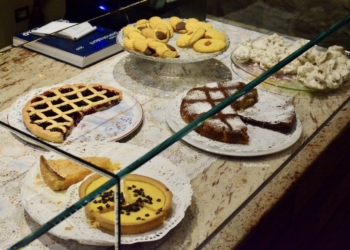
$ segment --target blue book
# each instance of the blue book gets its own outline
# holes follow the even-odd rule
[[[24,47],[37,52],[59,60],[78,67],[83,68],[94,63],[102,60],[123,50],[117,41],[117,36],[118,32],[108,28],[100,27],[96,27],[96,30],[83,37],[78,40],[71,40],[55,36],[46,36],[42,37],[32,34],[32,31],[36,30],[37,28],[24,32],[15,34],[13,37],[13,45],[18,46],[24,43],[36,40],[36,39],[41,38],[40,40],[24,45]]]

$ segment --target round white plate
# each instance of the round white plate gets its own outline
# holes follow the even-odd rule
[[[243,156],[245,157],[267,155],[281,151],[291,146],[298,141],[302,133],[302,128],[300,120],[297,118],[296,128],[289,134],[285,134],[251,125],[247,125],[249,138],[249,144],[247,145],[225,143],[212,140],[202,136],[194,131],[191,132],[182,139],[191,145],[206,151],[218,154],[232,156]],[[180,107],[182,99],[184,98],[187,92],[176,97],[172,103],[168,106],[166,119],[169,126],[174,132],[177,132],[188,124],[183,121],[180,112]],[[272,101],[277,98],[283,98],[268,92],[259,90],[259,98],[267,99]]]
[[[167,159],[160,156],[156,156],[151,160],[138,169],[133,172],[154,178],[167,185],[173,194],[172,212],[163,225],[147,233],[134,235],[121,235],[121,244],[130,244],[141,242],[158,240],[163,237],[183,219],[186,209],[191,204],[192,190],[189,177]],[[42,225],[65,209],[79,200],[78,191],[78,184],[71,186],[67,191],[57,192],[52,191],[43,181],[40,174],[39,159],[38,163],[35,167],[31,168],[25,177],[21,189],[22,202],[25,209],[32,218],[38,223]],[[50,233],[65,240],[75,240],[82,244],[111,246],[115,244],[115,237],[111,234],[90,227],[87,221],[84,209],[81,209],[50,230]],[[148,150],[136,146],[111,142],[109,143],[83,143],[75,145],[64,146],[62,149],[80,157],[96,155],[108,157],[114,162],[119,162],[121,168],[126,167],[136,159],[146,153]],[[47,159],[62,158],[64,157],[51,152],[43,154]]]
[[[181,48],[176,45],[176,39],[182,35],[174,32],[173,37],[169,39],[168,44],[174,47],[177,51],[179,55],[179,58],[162,58],[150,56],[147,56],[139,52],[134,51],[128,49],[124,47],[123,42],[124,36],[122,29],[118,34],[117,39],[118,43],[123,47],[123,49],[136,56],[147,60],[164,63],[175,63],[175,64],[179,63],[183,64],[184,63],[190,63],[202,61],[210,59],[215,57],[221,54],[227,50],[230,44],[230,40],[226,34],[226,47],[222,50],[217,52],[209,53],[201,53],[197,52],[191,48]],[[213,24],[213,28],[218,29]],[[134,23],[129,25],[134,26]],[[225,33],[220,30],[220,32]]]
[[[84,116],[83,120],[77,125],[63,143],[58,143],[48,142],[53,145],[58,146],[66,145],[77,142],[92,141],[116,141],[125,137],[137,129],[142,124],[143,118],[143,111],[139,102],[131,96],[123,92],[123,98],[120,103],[106,110],[97,112],[90,115]],[[28,101],[36,95],[40,94],[47,90],[53,88],[53,86],[50,87],[45,87],[33,90],[18,99],[12,106],[8,115],[8,124],[17,129],[28,134],[33,135],[26,127],[23,122],[22,113],[22,109]],[[20,136],[21,139],[28,141],[31,143],[36,143],[24,136]],[[64,84],[54,85],[56,87]]]

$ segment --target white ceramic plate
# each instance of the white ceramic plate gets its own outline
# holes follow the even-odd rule
[[[56,143],[51,143],[52,145],[59,146],[67,145],[72,143],[88,141],[116,141],[125,137],[134,131],[142,124],[143,118],[143,111],[141,106],[137,100],[124,92],[122,101],[118,104],[106,110],[95,113],[90,115],[84,116],[83,120],[75,127],[71,133],[62,144]],[[28,134],[32,135],[23,122],[22,113],[22,109],[28,101],[36,95],[59,85],[41,88],[33,90],[18,99],[12,106],[8,115],[8,124],[17,129]],[[24,136],[20,136],[20,138],[33,143],[33,141]]]
[[[242,156],[246,157],[266,155],[281,151],[291,146],[298,141],[302,133],[302,127],[299,119],[297,117],[297,123],[295,129],[289,134],[285,134],[262,128],[255,126],[247,125],[248,129],[248,133],[250,140],[248,145],[232,144],[215,141],[200,135],[194,131],[191,132],[182,139],[191,145],[206,151],[222,155],[235,156]],[[167,110],[167,115],[166,119],[169,126],[174,132],[177,132],[188,124],[181,119],[180,108],[181,102],[187,92],[176,97],[172,103],[169,106]],[[272,101],[276,98],[283,98],[265,91],[259,90],[259,99],[263,98],[267,101]]]
[[[173,194],[172,212],[163,225],[147,233],[134,235],[122,235],[121,240],[121,244],[132,244],[138,242],[152,241],[161,239],[184,218],[186,209],[191,204],[192,190],[189,177],[167,159],[160,156],[157,156],[132,173],[136,173],[154,178],[167,185]],[[39,159],[36,167],[31,168],[24,179],[21,189],[22,202],[25,209],[32,218],[38,223],[42,225],[65,209],[79,200],[78,191],[78,185],[72,185],[67,191],[57,192],[52,191],[44,182],[40,176]],[[83,208],[71,216],[50,230],[50,233],[65,240],[75,240],[82,244],[113,246],[115,243],[115,236],[90,227]],[[108,157],[114,162],[120,162],[120,167],[123,168],[127,166],[133,161],[147,152],[146,149],[131,145],[110,142],[106,143],[95,142],[93,143],[81,143],[76,145],[72,145],[61,147],[66,151],[78,156],[89,156],[96,155]],[[51,152],[48,152],[43,155],[49,159],[60,158],[64,157]]]
[[[179,58],[161,58],[157,57],[147,56],[141,53],[128,49],[124,47],[123,43],[124,35],[122,29],[118,34],[117,39],[118,43],[123,47],[123,49],[134,55],[147,60],[164,63],[190,63],[202,61],[210,59],[215,57],[221,54],[227,50],[230,45],[230,40],[226,34],[226,47],[222,50],[217,52],[209,53],[201,53],[197,52],[191,48],[181,48],[176,45],[176,41],[178,37],[182,35],[174,32],[174,36],[168,41],[168,44],[174,47],[177,51],[179,55]],[[213,24],[213,28],[218,29]],[[135,24],[129,24],[133,26]],[[220,30],[220,32],[225,33]]]

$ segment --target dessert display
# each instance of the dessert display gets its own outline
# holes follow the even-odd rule
[[[129,174],[121,183],[120,205],[121,235],[132,234],[140,234],[154,229],[162,225],[164,221],[167,217],[171,209],[172,199],[172,193],[164,184],[152,178],[146,176],[135,174]],[[88,218],[92,221],[92,226],[114,232],[115,223],[114,202],[114,189],[112,188],[93,201],[85,206],[85,210]],[[108,178],[95,174],[85,180],[79,187],[79,197],[82,198],[109,180]]]
[[[79,84],[66,85],[61,87],[53,88],[30,99],[25,105],[22,110],[23,121],[27,129],[36,136],[42,139],[52,142],[62,143],[71,132],[76,125],[82,120],[84,116],[107,109],[119,103],[122,98],[122,92],[117,89],[99,84],[84,84]]]
[[[236,101],[212,117],[203,122],[195,131],[201,135],[216,141],[237,144],[249,144],[249,137],[247,124],[276,131],[283,133],[289,133],[294,128],[296,121],[296,116],[294,106],[288,101],[281,99],[277,99],[272,102],[261,100],[255,88],[241,97]],[[191,89],[181,101],[180,112],[182,118],[187,124],[195,120],[232,94],[243,88],[245,84],[241,82],[220,82],[209,84]]]
[[[181,57],[179,50],[189,48],[189,49],[193,48],[196,52],[203,53],[212,53],[224,50],[227,46],[227,40],[226,35],[216,29],[209,23],[200,21],[195,18],[189,18],[185,20],[181,19],[177,16],[173,16],[168,19],[162,19],[158,16],[154,16],[149,19],[142,19],[136,22],[135,24],[124,27],[122,31],[124,36],[123,43],[124,47],[129,50],[138,52],[144,55],[162,58],[177,58]]]
[[[331,46],[325,51],[313,47],[281,69],[277,74],[290,76],[289,81],[298,81],[308,88],[322,91],[336,89],[350,80],[350,60],[346,54],[344,48],[340,46]],[[273,35],[261,38],[254,41],[247,39],[241,41],[232,55],[232,58],[235,63],[243,65],[248,64],[252,64],[262,70],[267,70],[308,42],[304,40],[299,40],[295,42],[286,42],[284,38],[274,33]],[[254,73],[253,68],[248,70]]]
[[[42,155],[40,158],[40,169],[41,175],[45,183],[54,191],[60,191],[65,190],[73,184],[77,183],[81,181],[88,175],[92,173],[92,171],[68,159],[52,159],[48,160]],[[114,171],[119,169],[119,163],[112,164],[111,160],[109,158],[105,157],[91,156],[93,157],[82,157],[82,159],[95,165],[99,167],[114,173]]]

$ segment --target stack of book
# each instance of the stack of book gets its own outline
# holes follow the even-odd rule
[[[83,36],[76,37],[74,36],[67,36],[68,32],[60,32],[53,35],[46,31],[42,33],[44,27],[40,27],[24,32],[13,35],[13,46],[21,46],[56,59],[78,67],[83,68],[104,59],[121,51],[122,51],[122,47],[117,43],[117,31],[102,27],[97,26],[92,28]],[[74,26],[68,29],[74,30],[73,29],[77,30],[78,26]],[[86,22],[84,26],[86,29]],[[64,23],[68,23],[65,20]]]

